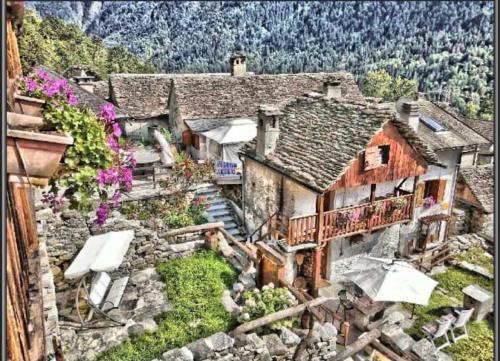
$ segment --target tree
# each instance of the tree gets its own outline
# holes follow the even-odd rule
[[[385,70],[377,70],[375,71],[369,71],[366,75],[363,81],[362,89],[365,96],[380,98],[385,99],[390,95],[391,90],[390,90],[392,78]]]
[[[417,85],[415,80],[410,80],[399,76],[391,82],[391,92],[392,101],[397,101],[401,97],[405,96],[406,97],[415,98],[418,92]]]
[[[478,113],[480,109],[480,105],[476,102],[471,101],[466,103],[464,113],[466,117],[474,119],[478,117]]]

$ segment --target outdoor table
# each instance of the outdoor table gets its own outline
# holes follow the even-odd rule
[[[354,308],[351,312],[353,317],[353,322],[358,328],[362,330],[366,330],[368,326],[371,322],[376,321],[381,315],[385,309],[393,305],[393,302],[374,302],[367,296],[363,296],[358,298],[352,302]]]

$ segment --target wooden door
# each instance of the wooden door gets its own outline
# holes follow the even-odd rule
[[[279,286],[280,270],[279,265],[269,258],[265,256],[263,256],[260,263],[260,273],[259,271],[260,277],[259,276],[260,283],[260,287],[268,284],[272,282],[275,286]]]

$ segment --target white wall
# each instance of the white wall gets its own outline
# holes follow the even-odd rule
[[[120,124],[127,138],[139,140],[144,139],[144,140],[148,139],[153,142],[153,140],[149,138],[148,131],[148,127],[155,125],[161,127],[168,128],[168,120],[158,119],[147,119],[143,120],[129,120],[121,122]]]

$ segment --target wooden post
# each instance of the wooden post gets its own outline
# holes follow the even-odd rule
[[[331,361],[341,361],[355,354],[363,349],[374,340],[378,338],[381,334],[380,330],[376,329],[362,335],[353,343],[340,352],[334,357],[328,360]]]
[[[324,194],[322,194],[317,196],[317,212],[316,229],[316,233],[315,237],[318,244],[321,244],[323,237],[324,207],[324,198],[325,200]]]
[[[370,203],[373,203],[375,199],[376,195],[376,184],[371,184],[370,199]]]
[[[319,288],[319,283],[321,279],[321,266],[322,248],[317,246],[314,250],[313,259],[313,263],[314,271],[312,280],[313,286],[313,290],[312,290],[314,298],[315,297],[317,297]]]
[[[413,195],[410,212],[411,218],[413,221],[414,217],[414,213],[416,202],[416,193],[417,185],[419,180],[419,176],[415,176],[414,178],[413,191],[412,190]]]

